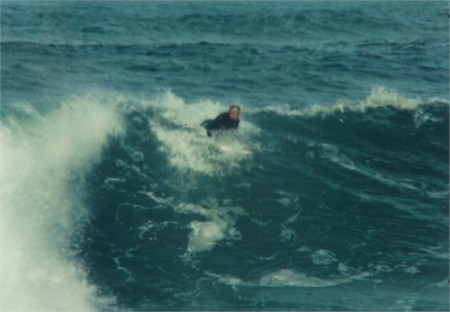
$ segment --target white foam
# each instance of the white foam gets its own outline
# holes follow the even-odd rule
[[[220,206],[214,199],[205,199],[202,205],[182,202],[178,203],[173,197],[165,198],[160,197],[151,192],[147,192],[146,194],[160,205],[166,205],[173,208],[177,212],[183,214],[193,214],[201,216],[204,220],[194,220],[190,222],[189,226],[191,230],[188,237],[187,256],[200,252],[208,251],[214,248],[219,241],[224,240],[234,240],[242,238],[240,232],[235,229],[234,224],[234,215],[244,215],[243,209],[235,206]]]
[[[213,141],[200,137],[200,133],[195,134],[182,130],[170,129],[155,123],[156,124],[151,124],[151,126],[158,139],[162,144],[160,150],[164,152],[166,155],[170,164],[180,170],[187,171],[191,169],[195,171],[211,174],[219,170],[219,165],[218,163],[223,155],[214,150]]]
[[[260,285],[265,286],[275,287],[286,286],[309,287],[317,287],[332,286],[340,283],[336,281],[329,281],[325,280],[315,277],[307,276],[306,274],[289,269],[281,269],[283,270],[276,271],[263,276],[260,280]]]
[[[244,280],[236,276],[222,275],[211,272],[203,272],[208,276],[216,278],[218,282],[235,287],[239,286],[242,287],[303,287],[307,288],[326,287],[336,286],[338,285],[350,283],[354,281],[362,280],[372,275],[371,273],[367,272],[355,273],[351,275],[351,271],[356,271],[347,267],[343,276],[331,276],[327,278],[321,278],[305,274],[294,269],[288,268],[280,269],[266,274],[255,280]],[[267,260],[274,260],[269,257]],[[309,250],[307,247],[305,250]]]
[[[209,221],[203,222],[197,221],[193,221],[189,224],[192,230],[189,236],[189,240],[188,247],[187,251],[191,253],[194,252],[198,252],[210,250],[214,247],[217,241],[222,240],[225,236],[225,232],[227,225],[225,222],[217,222]]]
[[[89,217],[88,211],[82,205],[81,189],[73,189],[81,185],[85,174],[94,162],[99,160],[101,150],[109,135],[118,134],[122,129],[120,121],[114,110],[105,106],[90,98],[70,100],[59,108],[45,115],[41,115],[30,105],[15,105],[25,115],[20,121],[13,118],[6,119],[1,126],[0,133],[2,149],[1,169],[2,173],[1,204],[1,280],[2,288],[0,293],[3,310],[42,311],[67,310],[86,311],[94,310],[108,301],[97,296],[95,287],[87,282],[86,276],[81,266],[73,257],[70,248],[70,239],[77,234],[77,230]]]
[[[310,288],[334,286],[351,282],[357,280],[361,280],[369,276],[370,274],[366,272],[346,277],[341,277],[325,279],[307,275],[294,269],[282,269],[266,274],[257,280],[251,281],[245,281],[238,277],[228,276],[221,276],[221,275],[209,272],[204,272],[209,276],[216,278],[220,282],[231,286],[262,287],[303,287]]]
[[[325,116],[337,113],[342,113],[346,111],[361,112],[365,112],[369,109],[372,109],[386,107],[391,107],[402,110],[415,110],[421,106],[432,104],[437,102],[450,104],[447,100],[435,98],[424,99],[407,97],[400,94],[393,90],[387,89],[383,87],[374,87],[371,91],[367,98],[361,101],[347,101],[341,100],[332,105],[313,104],[303,108],[296,108],[287,104],[263,107],[263,109],[255,110],[256,112],[261,111],[273,112],[279,115],[295,117],[304,117]],[[438,121],[430,115],[420,117],[414,116],[418,126],[427,121]]]
[[[268,274],[263,276],[259,281],[259,285],[263,286],[278,287],[282,286],[301,287],[326,287],[349,283],[355,280],[360,280],[366,278],[370,274],[365,272],[355,275],[348,277],[342,278],[324,279],[312,276],[308,276],[304,273],[291,269],[283,269]]]
[[[177,206],[177,210],[182,213],[194,213],[206,217],[208,221],[202,221],[194,220],[190,222],[191,231],[189,235],[189,240],[187,248],[188,254],[193,254],[199,252],[208,251],[214,248],[219,241],[225,239],[241,239],[240,232],[235,229],[232,214],[242,215],[243,213],[242,209],[238,207],[217,207],[217,203],[211,202],[209,203],[210,209],[199,205],[182,203]]]
[[[332,252],[327,250],[321,249],[314,251],[311,255],[311,259],[314,264],[319,265],[329,265],[337,262],[337,260],[336,255]]]

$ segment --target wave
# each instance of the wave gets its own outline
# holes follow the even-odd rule
[[[424,100],[420,98],[415,98],[404,96],[393,90],[382,87],[374,87],[366,99],[359,101],[355,101],[341,100],[332,105],[314,104],[301,108],[293,107],[289,104],[277,105],[271,105],[258,109],[254,110],[254,113],[268,112],[272,112],[282,116],[293,117],[322,117],[347,112],[355,112],[364,113],[372,109],[387,108],[392,108],[400,110],[412,111],[425,106],[441,105],[450,106],[449,100],[434,97]],[[421,117],[433,120],[429,115]],[[419,122],[420,117],[416,116]]]
[[[229,46],[247,46],[246,42],[238,43],[230,41],[202,40],[189,40],[165,41],[157,43],[153,41],[146,43],[138,43],[132,42],[128,43],[110,42],[107,41],[103,42],[60,42],[24,40],[13,40],[2,40],[2,46],[6,49],[29,48],[39,49],[48,48],[73,49],[83,48],[112,49],[116,49],[121,51],[128,49],[144,50],[147,55],[155,55],[159,50],[163,51],[174,50],[181,48],[191,48],[193,49],[201,47],[206,47],[223,48]]]
[[[3,120],[0,130],[2,149],[1,227],[3,240],[1,249],[2,285],[1,300],[3,310],[24,310],[46,311],[63,310],[92,311],[112,303],[113,299],[98,295],[96,287],[88,282],[82,263],[76,260],[76,241],[86,223],[90,218],[90,213],[83,204],[84,175],[100,158],[102,148],[110,135],[119,135],[122,130],[120,118],[114,110],[98,102],[83,98],[70,100],[58,109],[43,115],[27,104],[18,104],[13,108],[20,113],[21,119],[11,116]]]
[[[402,96],[392,90],[376,87],[363,102],[342,101],[331,106],[321,105],[301,108],[290,106],[243,107],[243,121],[237,134],[241,146],[254,152],[251,157],[220,152],[215,142],[206,136],[200,121],[214,116],[230,104],[204,100],[189,103],[169,91],[160,94],[149,100],[113,94],[85,96],[65,101],[58,109],[42,114],[29,104],[18,104],[10,107],[12,114],[3,119],[0,132],[4,154],[2,165],[3,176],[1,221],[2,234],[9,239],[3,243],[1,263],[5,273],[3,279],[7,289],[1,296],[7,310],[54,310],[70,308],[86,311],[111,307],[116,299],[100,294],[99,287],[109,287],[107,278],[89,272],[77,254],[79,245],[84,244],[83,230],[88,225],[112,241],[113,247],[118,235],[124,235],[126,256],[120,256],[122,246],[118,246],[113,260],[116,270],[126,274],[125,282],[141,280],[124,259],[135,250],[147,252],[145,242],[158,240],[171,251],[175,248],[184,265],[195,267],[202,259],[222,246],[238,245],[245,241],[247,227],[240,225],[241,221],[263,228],[274,225],[274,241],[291,246],[303,239],[295,225],[301,218],[301,209],[310,209],[300,199],[310,191],[306,186],[300,191],[283,191],[282,180],[293,173],[314,183],[346,190],[346,185],[336,185],[335,172],[358,184],[372,180],[382,185],[381,192],[375,187],[353,189],[352,182],[347,186],[362,201],[381,200],[388,190],[399,189],[396,195],[423,201],[423,192],[429,192],[431,198],[448,199],[448,183],[445,190],[438,180],[435,186],[425,174],[416,181],[409,175],[394,172],[392,162],[399,160],[385,149],[370,150],[362,156],[352,150],[341,141],[333,141],[322,137],[334,131],[318,121],[330,115],[334,122],[344,112],[369,113],[373,110],[406,111],[420,133],[426,131],[425,125],[441,123],[446,118],[429,109],[438,106],[448,107],[448,103],[440,99],[421,100]],[[248,277],[232,270],[229,275],[209,273],[220,282],[233,286],[260,287],[329,287],[361,280],[378,273],[377,268],[351,266],[331,248],[318,247],[309,254],[313,266],[336,269],[336,274],[327,275],[285,262]],[[254,188],[252,182],[263,188],[263,192],[275,192],[262,201],[241,202],[232,196],[252,199]],[[371,156],[390,160],[388,172],[365,160]],[[421,267],[407,264],[399,268],[408,274],[417,274]],[[363,136],[350,125],[358,143],[350,143],[358,148]],[[375,113],[376,126],[383,125],[386,115]],[[95,207],[88,207],[86,196],[96,196]],[[313,131],[295,126],[309,123],[317,127]],[[412,212],[414,206],[395,204],[397,208]],[[269,206],[284,208],[270,217]],[[178,231],[175,236],[183,240],[167,238],[167,231]],[[112,230],[104,224],[107,217],[114,225]],[[283,132],[276,129],[280,124],[289,130]],[[112,135],[120,138],[109,145]],[[96,225],[94,217],[103,220]],[[89,247],[82,246],[89,256]],[[430,155],[427,151],[423,156],[428,159]],[[426,163],[426,170],[434,167]],[[117,235],[117,229],[126,233]]]

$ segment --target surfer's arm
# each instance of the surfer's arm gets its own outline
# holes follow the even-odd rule
[[[234,129],[238,129],[240,120],[238,119],[235,124],[234,127]]]
[[[208,124],[207,130],[214,130],[223,128],[223,124],[224,114],[221,114],[217,116],[212,122]]]

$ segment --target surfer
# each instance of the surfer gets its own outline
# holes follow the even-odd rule
[[[220,114],[214,119],[208,119],[202,122],[201,124],[206,130],[209,137],[213,136],[211,131],[220,130],[224,130],[237,129],[239,125],[240,107],[236,105],[231,105],[228,111]]]

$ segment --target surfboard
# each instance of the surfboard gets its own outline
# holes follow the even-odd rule
[[[243,149],[241,146],[232,144],[220,143],[218,145],[221,151],[228,153],[231,153],[243,155],[251,155],[252,153],[253,152],[247,149]]]

